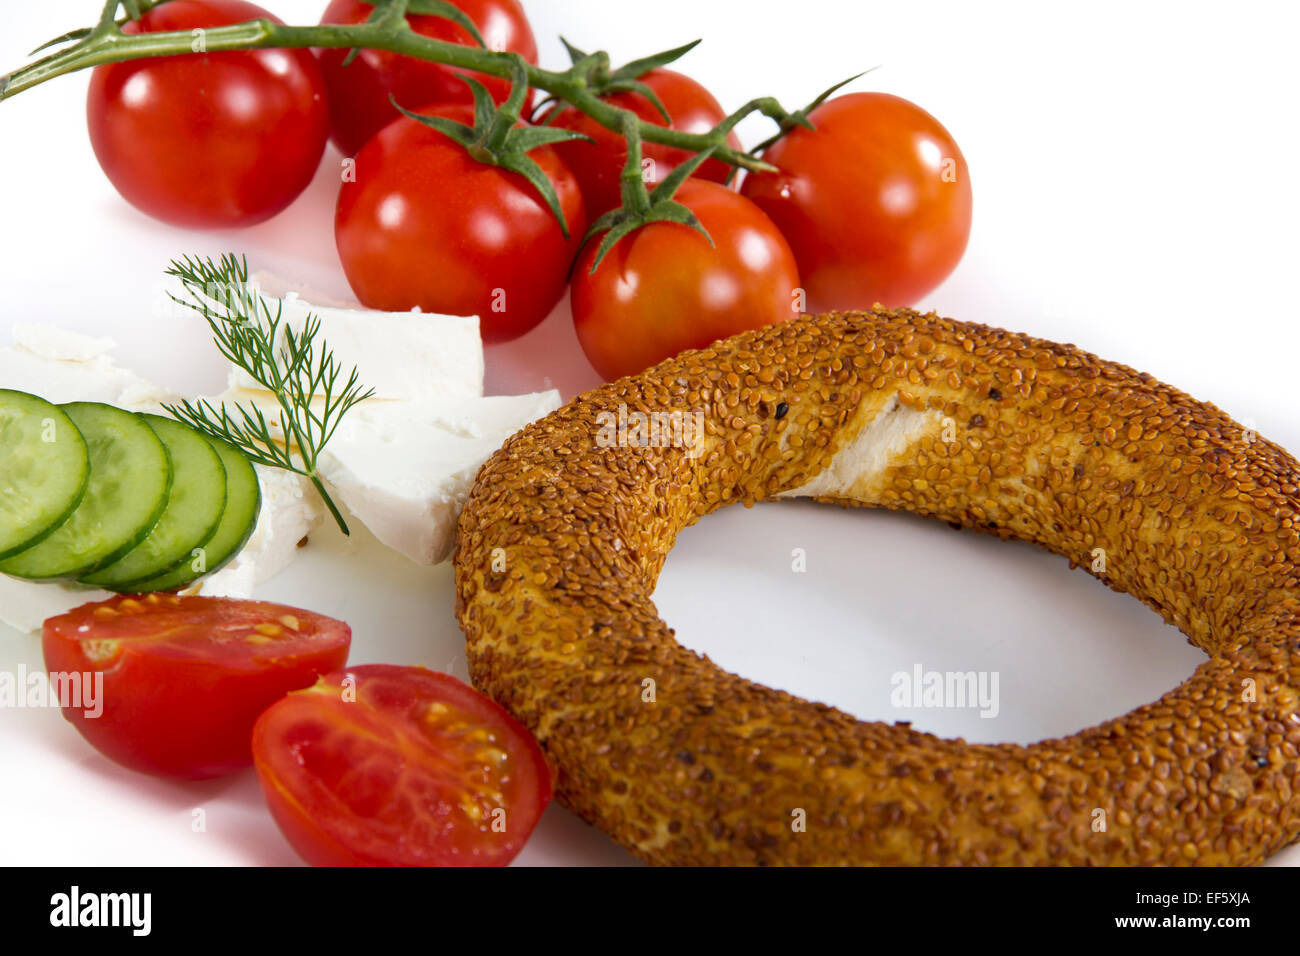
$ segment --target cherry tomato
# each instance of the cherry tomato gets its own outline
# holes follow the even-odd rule
[[[569,267],[583,239],[585,216],[581,193],[572,174],[549,146],[528,153],[553,182],[570,232],[566,241],[559,223],[537,190],[521,175],[472,159],[461,145],[413,119],[403,116],[372,138],[356,157],[355,182],[343,182],[336,209],[335,236],[344,271],[357,298],[368,307],[391,311],[422,310],[435,313],[479,316],[485,341],[504,341],[521,335],[542,321],[564,294]],[[471,125],[472,109],[451,105],[429,111]]]
[[[243,226],[265,220],[290,204],[308,185],[317,169],[329,132],[321,70],[309,50],[266,50],[191,54],[135,60],[96,67],[91,78],[86,106],[90,138],[97,160],[116,189],[128,202],[152,217],[176,225],[201,228]],[[171,0],[123,27],[125,33],[184,31],[235,24],[262,17],[278,22],[262,8],[240,0]]]
[[[91,603],[45,621],[43,631],[44,662],[50,675],[78,675],[86,687],[102,679],[98,715],[87,695],[62,708],[64,716],[104,755],[127,767],[152,774],[197,779],[230,773],[252,763],[250,739],[254,722],[265,709],[290,691],[311,685],[320,674],[344,666],[352,634],[347,624],[312,612],[264,602],[167,594],[152,594]]]
[[[457,73],[468,73],[484,84],[499,104],[508,96],[510,81],[384,51],[363,49],[347,67],[342,66],[348,50],[327,48],[318,53],[328,87],[333,139],[346,156],[354,156],[371,137],[400,114],[390,105],[390,93],[405,109],[414,110],[438,103],[472,103],[472,93]],[[520,53],[529,63],[537,63],[538,53],[532,29],[518,0],[453,0],[478,28],[489,50]],[[412,30],[430,38],[467,45],[477,45],[467,32],[449,19],[425,15],[407,15]],[[332,0],[322,17],[322,24],[354,24],[363,22],[374,13],[374,5],[354,0]]]
[[[573,315],[578,338],[593,367],[608,379],[636,373],[685,349],[699,348],[739,332],[785,320],[797,315],[799,278],[794,256],[781,234],[761,210],[742,196],[710,181],[687,180],[674,198],[692,211],[711,235],[714,247],[694,229],[677,223],[652,223],[619,240],[592,274],[591,269],[601,236],[591,238],[575,265],[572,290]]]
[[[864,309],[878,302],[891,307],[912,305],[949,275],[960,260],[969,238],[972,210],[971,182],[965,159],[951,135],[933,117],[909,101],[884,93],[856,93],[829,99],[808,115],[816,131],[797,128],[766,152],[764,159],[781,169],[778,173],[747,174],[741,190],[767,213],[790,242],[808,292],[808,311]]]
[[[451,676],[416,667],[369,665],[329,674],[309,689],[293,693],[266,711],[253,730],[255,766],[273,817],[295,850],[312,865],[398,865],[419,866],[506,865],[518,854],[552,797],[552,770],[531,734],[497,704]]]
[[[618,133],[608,129],[571,106],[562,107],[551,125],[583,133],[595,142],[576,140],[558,144],[554,147],[579,180],[591,220],[621,204],[620,177],[627,159],[626,140]],[[672,120],[669,128],[686,133],[706,133],[727,116],[716,99],[701,85],[689,77],[671,70],[658,67],[640,78],[657,94]],[[643,141],[642,158],[654,162],[647,170],[646,184],[652,188],[695,154],[689,151]],[[632,110],[645,121],[662,126],[664,118],[646,97],[637,92],[607,95],[604,100],[618,107]],[[697,169],[693,176],[723,184],[733,168],[722,161],[710,158]],[[740,140],[733,133],[728,136],[728,144],[739,150]]]

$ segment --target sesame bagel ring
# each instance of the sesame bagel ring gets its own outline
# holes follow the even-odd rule
[[[1062,344],[915,312],[876,311],[803,317],[731,338],[591,391],[514,436],[483,466],[460,520],[456,558],[457,606],[473,681],[533,730],[557,766],[560,801],[647,861],[660,864],[1242,864],[1259,862],[1300,836],[1300,465],[1281,448],[1152,377]],[[850,715],[732,675],[677,643],[650,600],[657,577],[679,530],[726,504],[793,496],[915,512],[1006,538],[1025,539],[1090,568],[1104,548],[1103,581],[1144,601],[1210,656],[1189,679],[1154,702],[1073,736],[1028,745],[978,745]],[[616,444],[601,431],[621,412],[702,413],[704,434],[696,443]]]

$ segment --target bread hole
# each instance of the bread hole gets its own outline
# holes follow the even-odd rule
[[[735,674],[844,710],[863,720],[910,721],[915,729],[980,743],[1025,743],[1072,734],[1156,699],[1189,677],[1206,656],[1137,599],[1114,591],[1062,558],[1022,542],[1009,542],[912,515],[791,500],[722,509],[683,531],[667,559],[653,599],[680,642]],[[986,693],[996,683],[996,714],[979,704],[981,674]],[[919,666],[921,695],[904,708],[904,679],[915,691]],[[933,707],[931,674],[943,675],[944,693]]]

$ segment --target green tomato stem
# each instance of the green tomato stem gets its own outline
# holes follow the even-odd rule
[[[98,25],[78,43],[0,77],[0,102],[58,76],[96,66],[142,58],[190,54],[200,46],[207,53],[268,48],[367,48],[387,51],[508,80],[516,79],[522,63],[526,83],[572,105],[606,128],[622,132],[625,111],[602,100],[588,88],[591,71],[609,67],[607,54],[593,54],[566,72],[549,71],[522,61],[517,55],[433,39],[416,33],[400,13],[405,5],[383,0],[386,8],[376,19],[360,24],[298,26],[274,23],[266,19],[205,29],[200,33],[188,31],[123,34],[115,18],[120,2],[109,0]],[[637,131],[643,140],[699,153],[713,146],[718,160],[749,170],[770,172],[774,168],[757,157],[727,146],[725,129],[693,135],[637,119]],[[166,0],[140,0],[134,5],[141,14]],[[786,113],[778,106],[769,113]]]
[[[640,123],[636,114],[629,110],[623,110],[621,131],[627,141],[627,159],[620,177],[621,200],[623,208],[633,214],[642,216],[649,211],[651,204],[650,195],[645,186],[642,164],[642,144],[639,129]]]

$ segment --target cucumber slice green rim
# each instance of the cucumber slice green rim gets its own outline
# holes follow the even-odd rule
[[[172,478],[172,468],[166,448],[142,417],[102,403],[76,402],[60,406],[84,437],[89,453],[90,475],[83,499],[67,520],[41,542],[0,562],[0,572],[32,579],[77,577],[112,562],[128,552],[150,532],[166,505]]]
[[[80,578],[81,583],[116,590],[127,584],[159,575],[190,555],[192,550],[206,544],[218,528],[226,506],[226,479],[224,466],[214,447],[194,429],[176,420],[150,414],[141,414],[166,447],[173,465],[173,479],[165,509],[148,535],[130,551],[115,562]]]
[[[217,571],[235,557],[253,534],[259,516],[261,503],[260,486],[255,468],[241,451],[224,441],[204,436],[218,453],[225,468],[227,493],[225,510],[218,528],[206,544],[195,549],[174,566],[156,577],[123,585],[121,590],[142,593],[173,590],[186,586],[201,576]]]
[[[89,450],[81,434],[66,413],[40,397],[14,390],[0,389],[0,560],[19,553],[35,545],[53,533],[70,516],[80,503],[87,487],[90,470]]]

